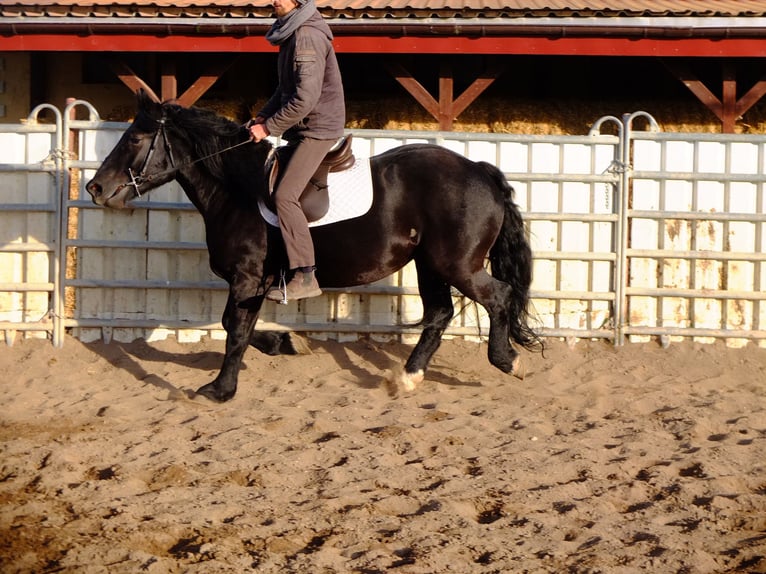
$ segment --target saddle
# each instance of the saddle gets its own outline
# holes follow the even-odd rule
[[[343,137],[336,146],[329,151],[312,177],[298,200],[309,223],[320,219],[328,212],[329,206],[328,177],[330,173],[341,172],[354,166],[355,160],[352,149],[352,134]],[[268,180],[268,188],[269,192],[266,204],[269,209],[276,213],[274,195],[286,167],[295,149],[293,145],[285,145],[277,148],[265,165],[265,169]]]

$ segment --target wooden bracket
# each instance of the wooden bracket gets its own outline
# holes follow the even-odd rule
[[[120,80],[120,81],[135,93],[141,89],[143,89],[151,99],[157,102],[161,101],[154,91],[123,61],[119,60],[114,60],[110,62],[111,69]]]
[[[732,63],[727,61],[722,64],[722,96],[720,101],[702,81],[697,78],[686,63],[667,59],[662,62],[706,107],[712,111],[721,122],[722,126],[722,133],[734,133],[736,121],[766,94],[766,74],[747,91],[741,98],[737,99],[737,89],[736,72]]]
[[[203,72],[196,81],[191,84],[182,95],[177,98],[179,104],[187,107],[193,105],[230,67],[234,63],[235,59],[231,59],[227,61],[220,61],[210,64]]]
[[[410,94],[423,108],[439,122],[439,130],[448,131],[452,130],[454,120],[472,103],[476,100],[483,91],[497,79],[504,69],[494,58],[486,70],[475,79],[457,98],[453,100],[454,84],[454,77],[452,69],[448,62],[443,62],[439,71],[439,87],[438,102],[414,77],[400,62],[391,61],[386,63],[387,70]]]
[[[161,100],[143,79],[141,79],[124,61],[116,60],[110,63],[112,70],[125,85],[135,92],[142,87],[155,102],[174,100],[179,104],[186,107],[193,105],[230,67],[234,63],[233,59],[226,62],[221,61],[209,65],[194,83],[182,94],[178,97],[176,61],[172,59],[162,61],[161,67]]]

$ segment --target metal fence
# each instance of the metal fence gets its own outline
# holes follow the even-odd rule
[[[364,158],[408,142],[432,142],[499,166],[513,186],[526,222],[535,257],[532,302],[543,336],[609,339],[620,345],[628,338],[713,337],[744,341],[766,339],[764,299],[764,160],[766,141],[762,136],[660,133],[651,117],[641,112],[598,120],[587,136],[539,136],[354,130],[354,152]],[[17,331],[39,331],[51,336],[55,345],[61,345],[67,330],[83,340],[177,337],[180,341],[225,336],[219,323],[226,299],[226,285],[209,271],[202,221],[177,184],[169,184],[144,196],[133,211],[111,211],[93,205],[83,187],[128,125],[102,121],[88,102],[71,101],[62,113],[49,105],[34,109],[24,125],[0,125],[3,156],[0,160],[0,328],[10,343]],[[364,332],[379,337],[414,338],[421,311],[413,265],[392,276],[372,285],[344,290],[328,290],[324,296],[285,306],[264,304],[258,328],[308,331],[317,337],[355,338]],[[489,331],[485,311],[455,292],[457,313],[446,334],[479,338]],[[43,125],[37,116],[51,112],[56,121]]]
[[[62,207],[64,183],[62,179],[65,172],[63,161],[64,147],[62,141],[63,128],[61,113],[53,106],[40,106],[30,113],[28,122],[20,125],[0,124],[1,159],[0,168],[0,329],[4,332],[7,343],[12,342],[15,331],[40,331],[55,334],[54,342],[60,344],[61,338],[58,328],[63,311],[60,264],[63,259],[60,247],[62,243]],[[54,123],[42,124],[35,121],[37,114],[47,109],[54,114]]]
[[[762,291],[766,283],[765,249],[766,207],[764,192],[766,157],[766,139],[762,136],[745,136],[693,134],[682,138],[664,133],[639,133],[632,138],[633,164],[630,173],[630,203],[625,215],[631,229],[621,249],[627,262],[627,277],[623,278],[629,313],[624,319],[623,334],[766,339],[766,294]]]

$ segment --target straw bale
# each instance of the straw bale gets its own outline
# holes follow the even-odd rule
[[[721,133],[721,123],[711,111],[695,100],[618,100],[528,99],[493,97],[482,97],[472,104],[454,121],[453,130],[471,133],[503,133],[549,135],[584,135],[599,118],[609,115],[619,117],[626,113],[645,111],[656,119],[662,131],[682,133]],[[371,98],[348,98],[346,128],[353,129],[425,130],[438,131],[439,123],[408,95]],[[203,99],[196,103],[234,121],[243,122],[257,113],[266,100],[248,103],[242,98],[220,99]],[[766,134],[766,101],[760,101],[739,119],[734,130],[738,133]],[[111,111],[105,119],[116,121],[131,121],[135,110],[120,107]]]

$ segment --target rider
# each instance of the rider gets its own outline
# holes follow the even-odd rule
[[[276,286],[265,295],[268,299],[277,301],[306,298],[321,295],[321,290],[315,276],[315,261],[314,248],[307,221],[299,203],[299,197],[327,153],[342,135],[345,124],[345,107],[343,85],[333,46],[331,30],[318,11],[313,0],[272,0],[277,19],[265,36],[272,45],[279,46],[278,63],[278,88],[248,127],[252,138],[256,143],[269,135],[282,136],[294,151],[275,194],[275,202],[282,235],[293,276],[283,292]]]

